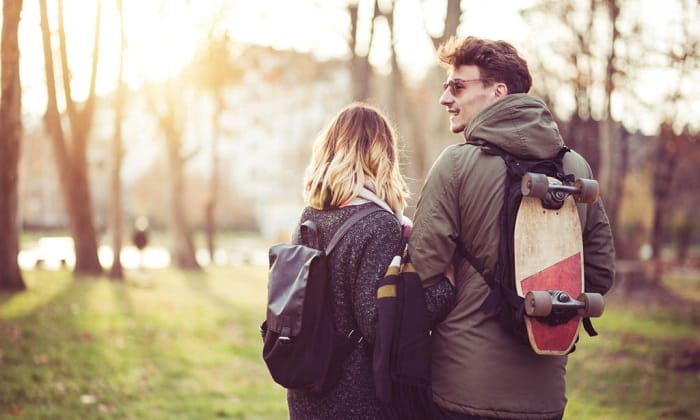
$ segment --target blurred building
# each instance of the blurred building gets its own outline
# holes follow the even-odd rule
[[[187,168],[187,199],[190,222],[196,226],[202,225],[210,178],[213,137],[218,133],[218,154],[220,178],[217,220],[225,227],[237,228],[252,223],[269,238],[281,237],[293,226],[299,213],[289,210],[302,207],[302,177],[310,155],[312,142],[338,110],[350,101],[350,76],[347,63],[343,61],[318,62],[312,55],[263,47],[251,46],[242,51],[236,59],[236,65],[243,69],[243,78],[239,84],[223,87],[225,106],[215,130],[212,120],[214,101],[206,92],[184,87],[181,93],[186,121],[183,142],[185,150],[194,152]],[[168,201],[167,166],[164,140],[142,90],[129,92],[123,129],[124,157],[122,171],[125,224],[137,216],[146,215],[157,225],[169,217]],[[50,140],[39,116],[25,115],[25,130],[20,167],[20,221],[25,228],[62,228],[67,226]],[[111,198],[110,184],[114,125],[114,97],[101,97],[98,102],[88,152],[95,222],[98,232],[108,227]]]

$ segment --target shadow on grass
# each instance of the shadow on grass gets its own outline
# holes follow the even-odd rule
[[[0,308],[0,414],[23,414],[31,418],[286,418],[284,395],[270,379],[259,356],[259,338],[249,329],[249,323],[258,316],[259,308],[233,296],[219,296],[206,288],[227,289],[219,277],[208,284],[207,275],[192,276],[173,270],[153,271],[134,282],[114,283],[104,279],[72,279],[72,275],[37,273],[32,290],[23,294],[0,298],[14,308]],[[47,298],[44,293],[57,279],[60,275],[63,288]]]
[[[102,333],[103,329],[92,316],[90,306],[100,283],[93,278],[72,279],[72,274],[64,271],[54,272],[36,271],[27,274],[34,284],[32,289],[12,296],[6,303],[14,308],[3,307],[5,315],[0,321],[0,348],[2,352],[0,407],[3,413],[17,414],[25,412],[28,417],[56,418],[70,414],[76,416],[92,415],[109,408],[97,399],[111,385],[105,380],[109,372],[104,369],[109,366],[105,350],[108,338]],[[63,289],[56,291],[57,284],[51,284],[53,295],[45,301],[41,301],[42,292],[38,290],[44,282],[52,281],[61,282]],[[20,316],[7,315],[10,309]]]

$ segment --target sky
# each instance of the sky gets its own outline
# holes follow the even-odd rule
[[[289,49],[311,53],[321,59],[348,57],[347,36],[349,21],[345,7],[347,0],[264,0],[258,1],[234,0],[215,0],[201,1],[167,0],[166,15],[161,17],[161,0],[123,0],[127,40],[126,79],[133,88],[145,80],[161,80],[175,75],[194,55],[198,41],[204,34],[202,27],[213,13],[228,17],[223,24],[234,40],[244,43],[268,45],[278,49]],[[434,52],[424,29],[440,30],[444,7],[441,0],[398,0],[396,26],[398,34],[397,50],[401,62],[410,78],[419,79],[435,61]],[[38,2],[25,2],[20,27],[20,37],[22,80],[25,91],[25,105],[30,112],[42,112],[45,102],[44,73]],[[69,54],[75,81],[75,93],[78,98],[87,96],[96,4],[82,0],[64,0]],[[465,23],[474,35],[505,38],[513,42],[523,35],[524,27],[518,17],[518,3],[521,7],[529,1],[494,0],[467,7],[471,11]],[[98,94],[104,94],[114,89],[118,68],[119,31],[115,1],[103,0],[102,38],[97,86]],[[377,46],[369,58],[380,71],[388,69],[388,48],[386,48],[388,29],[380,23],[375,29]],[[53,31],[57,26],[57,1],[48,0],[49,14]],[[483,17],[501,13],[498,26]],[[360,2],[360,13],[365,16],[372,11],[364,7],[368,2]]]
[[[269,45],[278,49],[289,49],[311,53],[320,59],[349,58],[347,36],[349,21],[346,6],[349,0],[127,0],[123,0],[127,40],[126,81],[136,90],[144,80],[162,80],[174,76],[193,57],[200,41],[205,35],[204,29],[217,17],[219,27],[225,28],[234,40],[243,43]],[[400,64],[412,82],[417,82],[435,62],[434,51],[426,31],[439,32],[442,26],[445,0],[396,0],[397,51]],[[522,51],[528,39],[535,36],[519,16],[520,10],[532,4],[534,0],[463,0],[464,19],[457,33],[509,41]],[[21,68],[25,110],[38,115],[45,110],[46,94],[38,2],[25,2],[20,27]],[[70,62],[74,78],[73,90],[78,99],[86,97],[88,87],[96,1],[64,0]],[[115,0],[103,0],[102,39],[97,85],[98,94],[105,94],[114,89],[117,77],[119,40],[118,17]],[[637,0],[635,11],[645,23],[647,33],[660,34],[669,32],[668,17],[678,12],[671,3],[652,0]],[[375,46],[369,59],[378,71],[388,71],[388,28],[380,21],[375,29]],[[654,92],[663,88],[664,74],[656,72],[645,76],[643,93],[653,100]],[[365,22],[372,11],[370,2],[360,0],[360,22]],[[56,28],[57,0],[48,0],[52,30]],[[360,39],[360,45],[366,45],[367,39]],[[380,5],[387,0],[378,0]]]

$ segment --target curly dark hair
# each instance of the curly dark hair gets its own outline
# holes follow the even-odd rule
[[[437,52],[438,58],[443,67],[455,69],[463,65],[476,65],[480,70],[480,74],[486,84],[498,82],[506,84],[509,94],[518,93],[528,93],[532,84],[532,79],[526,61],[518,55],[517,50],[509,43],[505,41],[496,41],[469,36],[465,38],[452,37],[440,46]]]

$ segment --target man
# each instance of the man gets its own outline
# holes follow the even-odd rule
[[[487,141],[522,159],[547,159],[556,155],[564,143],[548,109],[542,101],[527,95],[531,85],[531,77],[526,63],[508,42],[469,38],[448,40],[438,51],[440,61],[449,70],[440,102],[448,111],[451,132],[464,134],[467,142],[447,147],[434,164],[423,188],[415,216],[415,225],[409,241],[409,252],[425,287],[439,282],[454,262],[457,294],[455,307],[432,333],[432,393],[438,417],[444,419],[508,418],[557,419],[562,417],[566,405],[565,384],[567,356],[540,356],[503,329],[493,315],[486,315],[480,308],[490,290],[482,275],[461,255],[464,250],[483,263],[485,271],[494,271],[498,254],[499,227],[498,220],[504,194],[505,165],[501,157],[488,155],[471,143],[478,139]],[[596,204],[578,206],[583,230],[586,291],[604,293],[611,287],[614,274],[614,250],[610,226],[600,199]],[[572,151],[564,154],[564,171],[585,178],[592,178],[590,167],[580,155]]]

